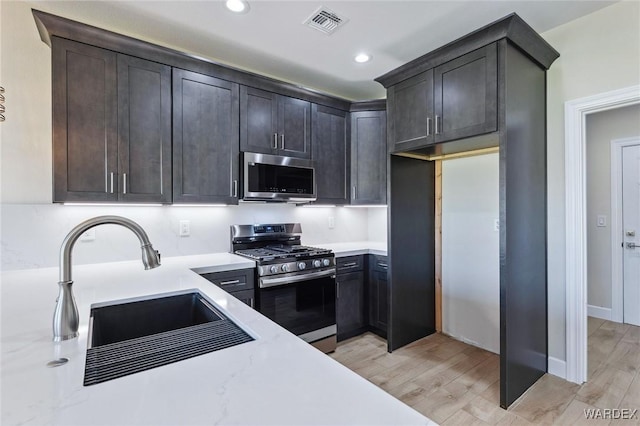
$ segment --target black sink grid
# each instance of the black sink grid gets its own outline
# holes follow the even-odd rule
[[[85,366],[84,386],[88,386],[161,366],[254,340],[254,339],[219,311],[198,292],[188,293],[100,307],[91,309],[90,343]]]

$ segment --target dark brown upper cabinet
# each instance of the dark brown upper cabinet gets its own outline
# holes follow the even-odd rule
[[[118,173],[121,179],[119,200],[130,202],[153,202],[168,203],[172,202],[171,169],[171,67],[118,53],[117,61],[118,81],[118,152],[119,162]]]
[[[80,202],[84,201],[107,202],[118,201],[118,131],[117,127],[118,113],[117,88],[117,55],[113,52],[63,39],[52,38],[53,135],[53,202]]]
[[[240,147],[242,151],[311,159],[311,103],[306,101],[250,87],[240,86]]]
[[[312,140],[313,158],[315,166],[315,177],[317,188],[317,204],[349,204],[349,198],[349,112],[313,104],[312,109],[312,118],[313,125]]]
[[[169,67],[67,40],[53,38],[53,116],[54,202],[112,202],[117,201],[167,203],[171,201],[171,90],[170,81],[171,71]]]
[[[494,43],[436,67],[425,71],[388,88],[388,102],[390,130],[390,140],[389,149],[393,152],[400,152],[420,148],[437,143],[479,135],[497,130],[497,47]]]
[[[351,182],[350,205],[386,205],[387,160],[386,135],[386,111],[380,111],[360,111],[351,113]]]
[[[439,143],[497,131],[497,45],[493,44],[469,53],[435,68],[434,73],[434,97],[435,107],[434,127],[435,141]]]
[[[173,203],[215,203],[238,204],[239,155],[239,84],[189,71],[178,69],[173,69]]]

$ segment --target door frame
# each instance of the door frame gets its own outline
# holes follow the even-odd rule
[[[623,279],[623,251],[619,249],[620,237],[623,233],[622,188],[622,152],[624,147],[640,145],[640,137],[631,137],[612,140],[611,145],[611,241],[612,252],[611,254],[612,276],[612,301],[611,320],[622,323],[624,318],[623,313],[624,294]]]
[[[565,233],[566,249],[565,253],[566,277],[565,325],[566,339],[566,380],[581,384],[587,380],[587,272],[586,209],[586,119],[588,115],[599,112],[634,105],[640,103],[640,85],[638,85],[565,102]]]

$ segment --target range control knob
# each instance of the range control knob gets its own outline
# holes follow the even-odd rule
[[[305,262],[299,262],[298,265],[297,264],[299,270],[303,270],[307,267],[306,266]]]
[[[282,271],[285,272],[290,272],[290,268],[288,264],[283,264],[281,268]]]
[[[278,272],[278,270],[277,266],[273,265],[269,268],[269,269],[271,273],[275,273],[274,274]]]
[[[331,262],[330,259],[323,259],[322,262],[324,267],[330,266]]]
[[[317,268],[321,266],[321,261],[319,260],[314,260],[313,262],[313,266]]]

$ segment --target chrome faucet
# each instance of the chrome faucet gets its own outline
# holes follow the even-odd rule
[[[144,229],[134,221],[120,216],[99,216],[87,220],[74,227],[63,240],[60,251],[60,271],[59,292],[53,318],[53,341],[62,341],[74,338],[78,336],[79,317],[76,303],[72,291],[71,256],[74,245],[78,238],[89,229],[102,224],[115,224],[124,226],[134,232],[140,241],[142,252],[142,261],[146,270],[160,266],[160,255],[158,251],[154,250]]]

